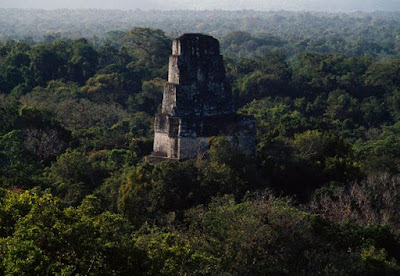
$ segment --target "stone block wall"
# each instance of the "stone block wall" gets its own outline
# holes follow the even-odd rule
[[[161,114],[157,114],[155,120],[154,156],[175,159],[190,159],[207,150],[209,138],[215,136],[225,136],[239,144],[242,149],[250,155],[255,150],[255,122],[252,116],[238,116],[234,107],[231,87],[226,77],[223,62],[223,58],[220,54],[219,43],[214,37],[198,34],[186,34],[173,41],[172,48],[172,54],[169,60],[169,67],[168,82],[165,86]]]

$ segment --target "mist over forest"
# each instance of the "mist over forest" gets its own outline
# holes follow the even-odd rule
[[[38,0],[34,1],[16,0],[0,0],[0,6],[4,8],[24,8],[47,9],[115,9],[126,10],[130,9],[175,10],[181,9],[200,10],[211,10],[215,9],[230,10],[289,10],[293,11],[306,10],[340,12],[359,11],[373,11],[382,10],[391,11],[400,10],[400,3],[395,0],[354,0],[350,1],[342,0],[331,1],[327,0],[270,0],[266,1],[254,0],[241,0],[233,1],[223,0],[219,1],[209,0],[198,1],[186,0],[176,0],[162,1],[158,0],[144,1],[138,1],[118,0],[114,1],[96,0],[87,0],[83,1],[73,0],[66,1],[62,0]]]
[[[133,11],[111,10],[42,10],[20,9],[0,9],[0,41],[10,39],[22,40],[29,43],[60,38],[73,38],[84,37],[96,44],[104,38],[115,36],[117,32],[124,32],[136,27],[146,27],[160,29],[173,38],[185,33],[192,32],[209,34],[218,38],[222,38],[231,32],[238,31],[243,31],[259,36],[265,34],[270,35],[284,41],[299,42],[303,40],[308,40],[307,44],[323,39],[337,41],[336,47],[342,48],[346,46],[343,42],[339,44],[338,40],[351,41],[366,41],[381,44],[397,43],[400,31],[400,12],[393,11],[338,13],[316,12],[266,11],[233,11],[211,10],[197,11],[191,10],[159,11],[147,11],[137,10]]]

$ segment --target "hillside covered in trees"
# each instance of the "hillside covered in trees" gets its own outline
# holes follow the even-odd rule
[[[218,12],[206,22],[203,12],[190,12],[178,22],[180,11],[171,19],[184,30],[208,33],[219,37],[226,69],[240,113],[254,115],[257,122],[257,151],[255,156],[246,156],[221,136],[209,139],[209,152],[193,161],[151,163],[145,158],[152,152],[154,115],[160,108],[174,30],[156,29],[166,25],[161,12],[153,12],[161,20],[155,25],[128,28],[128,22],[109,30],[78,23],[63,26],[65,32],[51,32],[46,36],[39,24],[35,32],[30,23],[23,28],[19,22],[27,22],[44,11],[16,10],[0,10],[1,17],[0,68],[0,275],[350,275],[400,275],[400,70],[399,13],[351,14],[326,14],[239,12]],[[102,20],[109,14],[105,11],[89,11]],[[203,27],[193,24],[198,18],[204,18]],[[63,11],[59,15],[74,13],[79,17],[80,11]],[[141,14],[143,21],[151,12]],[[242,15],[254,14],[253,20]],[[64,22],[74,22],[67,15]],[[121,12],[121,23],[127,13]],[[46,22],[47,28],[58,28]]]

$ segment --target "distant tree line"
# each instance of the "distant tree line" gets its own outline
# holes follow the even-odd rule
[[[283,49],[291,55],[310,51],[322,53],[342,54],[350,56],[367,54],[384,59],[395,56],[399,54],[400,12],[373,12],[369,13],[361,12],[345,13],[268,11],[256,11],[252,10],[238,11],[223,11],[219,10],[193,11],[188,10],[166,11],[143,11],[139,10],[131,11],[105,10],[56,10],[0,9],[1,26],[0,33],[0,41],[11,40],[23,41],[30,45],[40,42],[50,43],[61,38],[71,38],[84,37],[90,41],[96,46],[101,45],[104,39],[114,39],[115,31],[122,32],[128,31],[134,27],[148,27],[162,30],[169,36],[176,37],[184,33],[192,32],[209,34],[220,39],[224,38],[228,54],[237,54],[241,56],[256,55],[277,47]]]

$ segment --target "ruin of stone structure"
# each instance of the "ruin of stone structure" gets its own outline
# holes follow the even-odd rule
[[[231,87],[226,77],[223,58],[220,54],[219,44],[218,40],[210,36],[199,34],[185,34],[173,41],[172,48],[172,54],[169,60],[169,67],[168,82],[165,86],[161,113],[155,116],[155,131],[153,152],[152,157],[181,160],[194,158],[208,149],[208,140],[214,136],[224,136],[237,145],[248,154],[253,154],[255,145],[255,122],[252,116],[237,115],[233,100]]]

